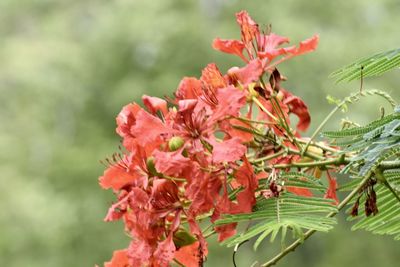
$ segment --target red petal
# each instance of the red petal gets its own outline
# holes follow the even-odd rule
[[[314,36],[301,42],[300,41],[299,47],[291,46],[293,47],[284,48],[285,52],[294,56],[302,55],[303,54],[314,51],[317,48],[319,40],[319,36],[318,35],[314,35]]]
[[[161,137],[159,135],[167,133],[172,131],[164,125],[162,121],[158,118],[149,114],[145,110],[140,110],[136,117],[136,124],[132,127],[131,131],[136,137],[141,144],[148,144],[156,141]]]
[[[212,45],[214,49],[227,53],[236,55],[243,59],[245,62],[249,62],[248,61],[243,54],[243,50],[245,46],[241,41],[235,40],[225,40],[218,38],[214,39],[214,40]]]
[[[210,88],[216,89],[226,87],[226,82],[218,68],[214,63],[210,63],[212,64],[209,64],[203,69],[201,78],[200,80],[206,84],[206,85],[212,87]]]
[[[258,42],[261,48],[261,51],[257,55],[261,58],[268,58],[269,61],[271,61],[276,57],[280,55],[285,54],[286,52],[283,48],[279,48],[277,47],[281,45],[290,41],[287,37],[280,36],[273,33],[272,33],[268,35],[262,35],[258,38]]]
[[[109,168],[105,170],[103,175],[99,179],[99,183],[102,188],[107,189],[111,188],[115,190],[119,190],[120,189],[124,186],[136,180],[139,177],[134,173],[128,172],[121,167],[117,166],[110,166]]]
[[[290,112],[295,114],[298,116],[299,120],[296,127],[300,130],[302,131],[306,131],[310,125],[311,119],[308,109],[306,105],[303,101],[303,100],[298,97],[293,95],[285,90],[285,98],[283,101],[284,104],[289,106],[290,110]]]
[[[216,96],[218,100],[218,105],[213,111],[212,120],[219,120],[227,116],[235,116],[239,115],[240,110],[246,103],[246,96],[244,91],[236,88],[230,85],[229,87],[221,89],[217,91]]]
[[[252,207],[254,206],[256,202],[255,195],[255,191],[258,186],[258,181],[251,164],[249,162],[245,156],[243,159],[243,164],[237,171],[235,175],[236,181],[240,183],[245,189],[239,192],[237,196],[238,206],[234,213],[247,213],[252,211]]]
[[[209,183],[210,179],[209,175],[202,173],[195,173],[193,178],[185,193],[188,199],[192,200],[192,203],[189,208],[189,212],[195,216],[207,212],[212,208],[214,203],[214,197],[210,194],[209,189]]]
[[[191,77],[186,77],[181,80],[181,81],[175,94],[175,95],[178,100],[189,99],[196,99],[200,91],[201,93],[201,81],[195,78]]]
[[[231,79],[235,81],[239,81],[241,84],[245,86],[252,82],[256,81],[260,80],[259,79],[262,75],[264,71],[263,69],[263,65],[260,59],[257,58],[249,62],[245,67],[241,68],[234,67],[228,70],[228,74],[231,78]]]
[[[286,187],[286,189],[287,191],[295,194],[300,196],[311,197],[313,196],[312,192],[309,190],[305,188],[293,187],[288,187],[290,186]]]
[[[198,264],[200,260],[199,249],[199,245],[200,245],[199,241],[197,241],[190,245],[189,245],[179,248],[180,249],[175,252],[175,259],[177,260],[182,264],[187,267],[196,267],[200,266]],[[204,256],[206,256],[208,252],[206,252]]]
[[[118,250],[114,251],[111,261],[107,262],[104,263],[104,267],[129,267],[127,252],[127,249],[123,249],[125,250]]]
[[[214,222],[221,217],[222,214],[228,214],[233,212],[231,211],[237,209],[237,204],[229,200],[226,190],[223,195],[219,198],[215,206],[215,208],[211,218],[211,222]],[[237,223],[229,223],[231,224],[226,224],[221,226],[217,226],[216,225],[215,230],[218,234],[218,241],[221,242],[230,237],[236,234],[236,229]]]
[[[339,202],[338,197],[337,198],[336,192],[338,184],[337,183],[336,178],[332,177],[331,177],[329,173],[326,174],[328,174],[328,178],[329,186],[327,191],[324,196],[325,198],[329,198],[335,200],[336,202],[336,206]]]
[[[175,209],[175,204],[179,202],[178,192],[178,188],[175,183],[169,180],[163,179],[156,179],[153,183],[151,203],[156,212],[165,212],[169,213]]]
[[[167,102],[161,98],[148,96],[147,95],[143,95],[142,98],[142,100],[144,104],[152,114],[156,114],[157,111],[161,111],[163,115],[167,114]]]
[[[238,137],[243,142],[249,142],[254,139],[253,138],[253,134],[242,130],[233,128],[232,126],[239,126],[244,128],[251,129],[251,125],[247,123],[237,119],[232,118],[232,119],[227,120],[223,120],[220,124],[220,128],[230,137],[228,138]]]
[[[192,113],[198,102],[198,100],[192,99],[189,99],[185,100],[180,100],[178,103],[178,108],[179,112],[185,112]]]
[[[118,115],[116,119],[117,125],[116,132],[122,137],[127,137],[132,136],[131,132],[130,131],[131,127],[135,124],[136,120],[136,116],[138,112],[142,109],[140,106],[135,103],[133,103],[127,105],[123,107],[121,111]]]
[[[169,263],[173,260],[176,248],[173,242],[172,236],[174,235],[170,234],[165,240],[159,243],[157,248],[153,256],[157,267],[166,267],[170,266]]]
[[[242,185],[247,188],[254,190],[258,187],[258,180],[257,180],[252,166],[245,156],[244,158],[243,156],[243,165],[239,168],[235,174],[235,179]]]
[[[240,139],[236,137],[233,138],[219,143],[220,142],[215,142],[211,145],[213,145],[213,159],[214,163],[231,162],[238,160],[246,153],[246,148],[247,147],[242,144]]]
[[[148,266],[150,258],[152,257],[153,249],[147,242],[141,240],[135,239],[137,240],[132,240],[129,246],[128,251],[129,263],[133,266]]]
[[[155,150],[153,154],[155,161],[155,166],[158,172],[171,176],[179,177],[181,173],[185,171],[186,168],[190,167],[190,159],[186,158],[182,155],[182,149],[177,150],[179,151],[169,152],[162,152],[158,150]]]
[[[257,35],[259,32],[258,25],[249,15],[246,11],[242,11],[236,14],[237,23],[241,26],[242,41],[246,44],[250,43]]]
[[[129,194],[124,190],[122,190],[118,197],[119,201],[111,206],[109,209],[107,214],[104,220],[106,222],[118,220],[126,213],[128,202],[128,198],[129,198],[131,194]]]

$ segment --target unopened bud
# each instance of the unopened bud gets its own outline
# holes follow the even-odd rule
[[[279,101],[282,101],[284,97],[284,93],[281,91],[280,90],[276,96]]]
[[[148,172],[154,176],[156,176],[158,173],[155,167],[154,158],[155,157],[148,157],[146,161],[146,165]]]
[[[169,141],[168,144],[170,152],[171,151],[175,151],[179,149],[183,146],[184,142],[183,138],[182,138],[178,136],[174,136],[176,137],[172,137]]]

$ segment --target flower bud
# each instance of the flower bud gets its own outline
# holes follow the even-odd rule
[[[177,136],[172,137],[169,141],[168,144],[170,151],[175,151],[179,149],[183,146],[184,142],[184,141],[181,137]]]
[[[157,170],[156,170],[154,161],[154,157],[148,157],[146,161],[146,163],[147,171],[154,176],[157,176],[158,174]]]
[[[282,101],[284,98],[284,93],[281,91],[280,90],[276,96],[279,101]]]
[[[173,239],[175,246],[179,248],[185,246],[190,245],[197,241],[198,240],[189,233],[189,232],[184,229],[181,229],[174,233]]]

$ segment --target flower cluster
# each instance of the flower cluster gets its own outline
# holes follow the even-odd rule
[[[225,214],[250,213],[255,204],[257,195],[269,193],[258,190],[259,179],[268,177],[269,173],[254,168],[253,160],[275,155],[284,149],[299,149],[296,139],[301,131],[305,131],[310,123],[310,116],[306,105],[301,99],[283,88],[281,82],[286,79],[277,70],[277,65],[291,58],[314,50],[318,42],[318,35],[306,40],[296,46],[280,47],[288,42],[288,38],[276,35],[267,29],[263,32],[246,12],[242,11],[235,15],[241,30],[241,40],[229,40],[215,39],[213,45],[214,49],[239,56],[246,64],[242,67],[233,67],[223,74],[215,64],[209,64],[203,70],[200,78],[186,77],[181,81],[173,97],[164,99],[144,95],[142,99],[144,107],[134,103],[127,104],[116,117],[117,127],[116,131],[122,138],[123,148],[106,160],[107,169],[98,181],[103,189],[113,189],[118,199],[110,208],[105,221],[123,220],[126,232],[132,239],[128,248],[114,252],[113,259],[104,266],[167,266],[174,260],[186,266],[201,266],[207,254],[206,235],[216,232],[220,241],[235,234],[236,223],[202,230],[200,222],[206,220],[215,221]],[[270,161],[276,163],[288,163],[299,160],[299,156],[281,153]],[[290,113],[298,117],[298,124],[293,129],[290,123]],[[309,193],[298,188],[292,188],[293,192],[305,195]],[[278,194],[281,189],[271,185],[272,194]],[[263,77],[269,77],[268,83],[263,81]]]

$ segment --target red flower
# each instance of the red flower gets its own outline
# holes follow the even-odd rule
[[[241,29],[241,41],[235,40],[222,40],[218,38],[213,41],[213,48],[226,53],[238,55],[241,58],[247,63],[249,60],[245,58],[242,52],[245,47],[250,60],[257,58],[264,60],[268,60],[268,62],[263,61],[264,68],[272,71],[276,65],[290,58],[310,52],[315,50],[318,44],[319,37],[316,35],[301,42],[298,47],[294,46],[286,47],[279,47],[282,45],[289,42],[289,38],[270,33],[262,33],[259,29],[258,24],[250,17],[246,11],[242,11],[236,14],[237,21]],[[273,60],[280,56],[284,57],[272,64],[271,63]]]
[[[180,83],[173,97],[164,99],[144,95],[142,99],[145,109],[134,103],[126,105],[117,116],[117,132],[123,139],[124,149],[107,160],[108,166],[99,180],[100,186],[106,189],[113,189],[118,201],[110,206],[105,221],[123,220],[127,234],[132,238],[128,249],[116,251],[111,261],[105,263],[105,267],[148,266],[167,267],[174,258],[189,267],[201,266],[207,254],[207,244],[198,220],[211,213],[211,223],[226,214],[251,213],[256,202],[256,194],[260,195],[258,180],[270,175],[262,172],[256,174],[251,163],[246,157],[247,151],[256,158],[276,153],[285,148],[298,149],[291,139],[292,135],[301,136],[295,131],[290,136],[281,121],[289,122],[290,113],[299,117],[297,130],[306,130],[311,122],[307,107],[301,99],[291,94],[280,86],[281,77],[275,66],[285,60],[314,50],[318,42],[318,35],[301,43],[298,47],[280,47],[288,42],[288,38],[260,31],[259,25],[244,11],[235,14],[241,30],[241,40],[227,40],[215,39],[212,45],[215,49],[238,56],[247,63],[244,67],[232,67],[225,76],[214,63],[208,64],[202,71],[201,78],[185,77]],[[237,223],[215,227],[220,242],[236,233]],[[281,163],[290,163],[301,157],[288,152],[269,161],[268,164]],[[330,187],[325,196],[336,199],[336,181],[329,176]],[[278,196],[282,188],[272,181],[269,197]],[[270,84],[264,85],[261,79],[264,73],[271,74]],[[287,189],[303,196],[311,193],[297,188]],[[179,234],[183,232],[191,237],[187,240]],[[253,123],[253,117],[261,121]],[[274,141],[269,135],[275,135]],[[254,109],[256,103],[259,110]]]

